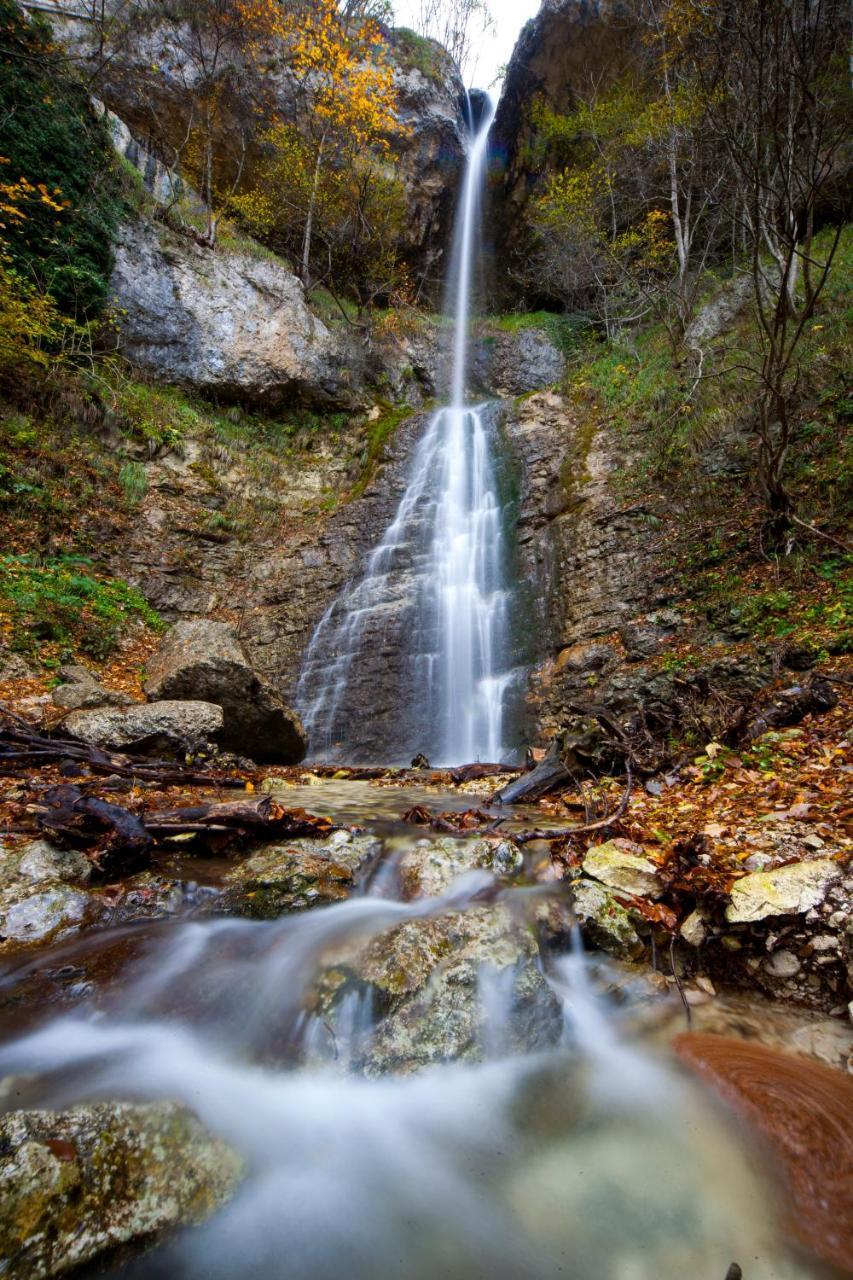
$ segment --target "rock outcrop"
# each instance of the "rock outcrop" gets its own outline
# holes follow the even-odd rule
[[[205,1219],[234,1192],[243,1171],[240,1159],[222,1142],[210,1136],[192,1115],[170,1102],[143,1105],[112,1102],[77,1106],[65,1112],[13,1111],[0,1119],[0,1252],[8,1275],[47,1280],[91,1261],[109,1250],[134,1243],[148,1244],[154,1235]]]
[[[300,910],[346,899],[359,877],[380,852],[381,843],[372,836],[353,836],[347,830],[335,831],[327,840],[302,839],[263,848],[229,872],[225,879],[228,887],[227,901],[230,908],[240,914],[258,919],[272,919],[291,911]]]
[[[538,12],[522,29],[509,63],[493,127],[492,146],[501,176],[493,183],[492,196],[496,251],[505,267],[495,284],[499,294],[505,294],[515,265],[523,265],[525,216],[528,200],[542,171],[531,169],[530,158],[536,131],[531,109],[537,104],[556,112],[570,111],[580,94],[593,83],[599,88],[632,67],[635,58],[630,19],[620,0],[544,0]],[[548,280],[538,281],[537,306],[549,302]]]
[[[111,291],[119,322],[119,348],[134,364],[155,374],[159,379],[227,398],[274,408],[293,404],[346,405],[352,403],[352,390],[343,357],[332,334],[307,308],[301,283],[279,259],[245,252],[215,252],[160,225],[142,220],[124,225],[116,249]]]
[[[221,710],[222,722],[216,732],[220,745],[262,761],[296,763],[305,756],[306,738],[299,718],[282,700],[270,683],[260,678],[250,665],[232,629],[227,623],[198,619],[177,623],[167,634],[161,648],[148,664],[145,685],[146,694],[155,699],[194,700],[180,705],[192,705],[197,701],[216,704]]]

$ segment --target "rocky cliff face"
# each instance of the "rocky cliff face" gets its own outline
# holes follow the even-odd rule
[[[524,26],[510,60],[491,136],[496,170],[491,196],[497,254],[507,268],[495,283],[500,298],[509,295],[513,261],[522,253],[524,221],[528,198],[542,172],[534,157],[535,127],[532,112],[537,104],[558,112],[569,111],[579,95],[622,74],[632,64],[634,46],[629,19],[619,0],[543,0],[538,14]],[[543,296],[547,301],[547,282],[543,282]]]
[[[112,290],[118,313],[120,349],[136,366],[149,370],[161,380],[190,387],[218,397],[274,407],[296,403],[347,405],[353,401],[353,372],[347,368],[347,349],[306,306],[301,282],[278,260],[246,252],[214,253],[156,223],[141,221],[125,225],[116,248]]]
[[[464,89],[458,70],[446,51],[432,41],[420,40],[410,32],[389,30],[387,50],[394,72],[398,118],[404,129],[392,142],[406,191],[408,216],[401,246],[425,297],[440,298],[443,276],[442,260],[449,245],[456,188],[465,148]],[[84,66],[98,67],[97,89],[106,104],[153,155],[158,144],[179,153],[187,133],[195,73],[167,22],[134,33],[104,65],[98,53],[96,28],[86,20],[53,18],[56,33],[69,44]],[[232,89],[240,82],[239,67],[233,77],[224,76],[220,106],[221,126],[215,143],[228,173],[244,161],[243,178],[249,178],[257,147],[257,135],[274,119],[296,119],[299,111],[294,85],[281,47],[272,46],[261,56],[265,68],[263,101],[250,103]]]

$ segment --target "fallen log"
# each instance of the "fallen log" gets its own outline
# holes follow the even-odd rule
[[[85,849],[100,873],[110,877],[119,874],[130,874],[144,869],[149,865],[154,838],[137,816],[125,808],[84,793],[77,787],[65,784],[53,787],[43,792],[35,809],[38,827],[53,837]]]
[[[771,730],[799,724],[808,714],[827,712],[837,705],[838,697],[828,681],[816,674],[807,685],[796,685],[775,693],[765,704],[750,709],[743,708],[734,723],[727,729],[726,740],[732,744],[738,741],[752,741]]]
[[[511,782],[494,794],[492,802],[504,805],[536,800],[571,785],[574,780],[572,774],[560,758],[557,744],[554,742],[543,760],[533,769]]]
[[[93,773],[103,775],[112,774],[141,781],[150,781],[165,785],[184,785],[218,787],[244,787],[244,779],[220,769],[201,770],[183,767],[168,761],[151,760],[124,753],[108,752],[99,747],[60,735],[48,735],[40,732],[0,704],[0,774],[19,777],[25,766],[72,762],[87,768]]]
[[[474,762],[450,770],[450,778],[453,783],[463,783],[504,774],[518,772],[518,767],[509,765]]]
[[[274,836],[294,839],[301,837],[324,838],[336,828],[329,819],[311,814],[303,809],[285,809],[270,794],[232,802],[214,803],[146,813],[142,815],[142,821],[147,831],[156,836],[162,836],[210,831],[229,831],[235,834],[256,835],[260,832]]]

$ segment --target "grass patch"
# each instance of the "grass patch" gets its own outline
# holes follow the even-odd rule
[[[90,572],[91,562],[79,557],[48,560],[39,563],[32,556],[0,556],[0,627],[13,651],[40,658],[43,645],[54,646],[53,660],[62,660],[78,650],[100,661],[114,651],[129,624],[137,618],[153,629],[160,629],[165,625],[139,592],[121,579],[97,577]]]
[[[404,70],[417,70],[428,79],[438,83],[442,81],[447,70],[450,60],[448,54],[438,42],[421,36],[408,27],[398,27],[393,30],[393,44],[396,63]]]

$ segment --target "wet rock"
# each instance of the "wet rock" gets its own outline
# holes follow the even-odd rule
[[[54,880],[84,883],[90,879],[93,865],[85,855],[76,850],[60,849],[43,839],[28,842],[21,850],[21,855],[17,865],[17,874],[33,882]]]
[[[94,915],[94,900],[90,895],[78,892],[67,886],[56,886],[26,897],[5,907],[0,898],[0,940],[21,943],[39,942],[68,929],[75,929]]]
[[[145,690],[150,697],[161,699],[200,699],[222,707],[223,723],[218,733],[219,742],[226,748],[248,754],[256,760],[295,763],[304,758],[307,740],[299,718],[283,701],[272,686],[254,671],[232,629],[227,623],[204,619],[179,622],[169,630],[159,651],[148,663]]]
[[[705,941],[708,932],[706,920],[700,911],[694,910],[685,918],[680,927],[679,932],[682,939],[692,947],[699,947]]]
[[[437,1062],[479,1060],[488,1049],[504,1052],[529,1052],[555,1042],[562,1028],[561,1008],[538,968],[538,950],[531,934],[517,923],[504,905],[477,908],[432,919],[411,921],[374,941],[355,967],[358,979],[371,985],[382,1017],[361,1065],[368,1076],[409,1073]],[[489,1014],[489,995],[509,1014],[505,1026],[501,1015],[492,1026]],[[491,1037],[501,1034],[499,1045]]]
[[[789,950],[781,949],[773,953],[765,963],[765,971],[774,977],[789,978],[793,977],[800,971],[801,963],[795,954]]]
[[[288,912],[344,900],[352,890],[359,875],[380,852],[382,843],[371,836],[351,836],[346,832],[335,832],[326,840],[306,839],[268,846],[228,873],[224,879],[228,887],[226,899],[230,908],[253,918],[272,919]]]
[[[841,878],[841,868],[834,862],[826,858],[812,861],[795,863],[772,870],[752,873],[737,881],[731,890],[731,901],[726,910],[726,919],[731,923],[754,922],[773,916],[801,914],[823,902],[831,886]]]
[[[37,1111],[9,1113],[0,1120],[0,1250],[8,1275],[46,1280],[96,1258],[106,1250],[133,1242],[148,1243],[154,1234],[205,1219],[234,1192],[242,1173],[241,1159],[224,1144],[208,1134],[192,1115],[170,1102],[145,1105],[107,1103],[79,1106],[60,1113]]]
[[[131,751],[156,755],[171,753],[180,754],[193,753],[218,736],[223,728],[223,713],[221,707],[205,701],[162,700],[146,704],[135,704],[127,709],[102,707],[72,712],[65,721],[65,728],[70,735],[85,742],[110,749]]]
[[[456,840],[451,837],[434,840],[424,839],[418,841],[403,854],[398,865],[399,880],[403,897],[407,899],[440,896],[464,873],[476,870],[489,870],[499,877],[515,873],[522,866],[522,858],[518,847],[507,841],[493,842],[485,840]]]
[[[643,953],[644,947],[628,911],[604,886],[593,880],[578,880],[573,883],[574,909],[576,917],[583,928],[584,935],[595,945],[610,953],[622,958],[635,958]]]
[[[105,689],[88,669],[80,665],[72,664],[60,667],[60,673],[63,683],[54,688],[51,695],[54,705],[67,712],[104,706],[128,706],[133,700],[126,695]]]
[[[623,840],[614,840],[590,849],[585,856],[582,865],[586,874],[612,888],[634,896],[646,897],[659,895],[662,889],[656,864],[643,855],[642,847]]]

